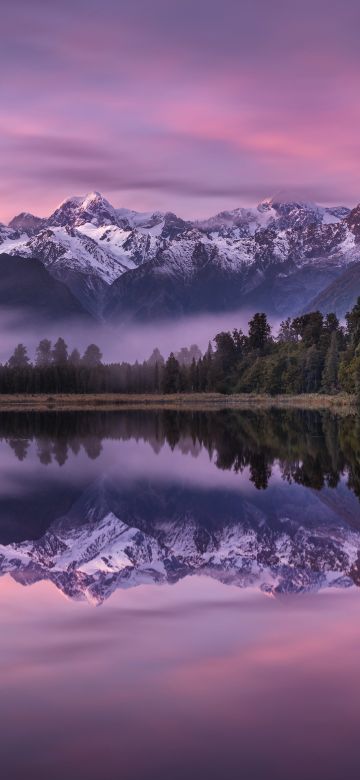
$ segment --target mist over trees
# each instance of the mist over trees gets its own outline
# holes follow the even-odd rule
[[[229,394],[234,393],[298,394],[309,393],[335,393],[343,391],[360,395],[360,299],[346,318],[346,323],[343,327],[334,313],[324,315],[318,311],[283,320],[275,337],[264,313],[256,313],[250,321],[247,335],[240,329],[218,332],[203,356],[196,343],[164,358],[156,346],[147,361],[135,362],[104,363],[102,354],[97,344],[90,344],[82,356],[76,347],[69,353],[68,345],[60,336],[53,345],[47,337],[41,340],[36,350],[34,362],[30,362],[26,346],[19,343],[6,364],[0,366],[0,393],[161,393],[170,394],[186,392],[195,393],[217,392]]]

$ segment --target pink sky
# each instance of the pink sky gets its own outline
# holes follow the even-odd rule
[[[99,189],[115,204],[141,209],[170,209],[184,216],[205,216],[225,208],[254,203],[283,189],[326,203],[356,204],[360,198],[358,182],[360,167],[358,131],[360,112],[358,97],[360,7],[356,0],[305,0],[297,4],[282,0],[181,0],[76,0],[49,3],[44,0],[5,0],[1,21],[0,220],[5,222],[21,209],[48,215],[65,196]]]
[[[282,596],[276,599],[220,584],[207,578],[189,577],[174,586],[143,586],[119,592],[99,609],[64,599],[54,587],[44,582],[25,587],[6,577],[0,583],[0,613],[2,632],[0,651],[0,713],[2,725],[2,768],[4,777],[73,777],[97,780],[101,777],[151,778],[277,778],[352,778],[357,764],[360,682],[358,670],[358,643],[360,639],[358,592],[328,592],[321,595]]]

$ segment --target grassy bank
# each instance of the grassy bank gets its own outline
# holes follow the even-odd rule
[[[77,410],[114,410],[130,408],[145,408],[209,410],[228,408],[250,409],[275,407],[282,408],[295,408],[321,410],[325,408],[341,414],[356,413],[357,409],[355,397],[347,394],[329,395],[312,394],[295,396],[283,395],[275,396],[250,394],[224,395],[216,393],[198,393],[194,394],[152,395],[130,394],[96,394],[80,395],[68,394],[46,395],[21,394],[9,395],[0,395],[0,411],[12,410],[16,411]]]

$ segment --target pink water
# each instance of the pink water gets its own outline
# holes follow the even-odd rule
[[[357,591],[325,591],[317,595],[270,597],[251,590],[243,591],[200,577],[190,577],[173,586],[145,586],[118,592],[100,608],[68,601],[53,586],[42,582],[26,589],[5,577],[0,584],[0,682],[1,756],[2,778],[87,778],[91,780],[154,778],[326,778],[330,780],[357,776],[358,759],[358,728],[360,713],[360,597]]]

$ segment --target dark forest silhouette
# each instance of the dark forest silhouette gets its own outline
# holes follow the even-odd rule
[[[60,337],[54,345],[46,337],[38,344],[34,363],[30,362],[26,346],[19,344],[5,365],[0,366],[0,394],[29,393],[69,393],[82,394],[93,393],[170,394],[186,392],[195,393],[209,392],[286,394],[323,393],[333,394],[343,391],[360,395],[360,299],[346,318],[346,325],[342,326],[334,313],[324,315],[318,311],[283,321],[276,338],[272,333],[265,313],[256,313],[250,321],[247,335],[240,330],[218,333],[203,356],[196,344],[171,354],[166,361],[156,347],[148,360],[132,364],[125,362],[106,364],[97,344],[90,344],[82,356],[76,348],[69,354],[65,340]]]

